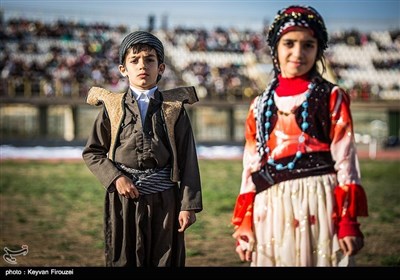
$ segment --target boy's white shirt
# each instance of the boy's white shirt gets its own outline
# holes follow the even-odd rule
[[[142,124],[143,126],[144,124],[144,119],[146,115],[150,99],[150,98],[154,98],[154,94],[158,87],[156,86],[149,90],[143,90],[135,88],[131,86],[130,87],[131,91],[132,90],[133,97],[137,100],[141,116]]]

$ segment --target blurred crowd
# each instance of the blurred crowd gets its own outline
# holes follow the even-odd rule
[[[94,85],[102,86],[116,92],[126,90],[127,84],[118,71],[118,46],[124,36],[131,31],[127,26],[113,26],[105,24],[90,24],[68,21],[60,21],[48,23],[38,20],[15,18],[1,23],[0,35],[1,42],[0,47],[0,95],[10,96],[39,94],[43,96],[85,96],[89,88]],[[181,28],[155,31],[165,44],[167,69],[161,81],[160,87],[166,89],[178,86],[189,85],[198,86],[200,98],[224,100],[243,100],[251,98],[260,93],[267,82],[272,67],[268,48],[265,42],[265,30],[255,31],[241,31],[231,28],[217,28],[213,30]],[[363,33],[356,31],[335,32],[331,34],[327,60],[336,82],[348,89],[353,98],[363,100],[374,98],[387,99],[400,99],[400,29],[391,31]]]

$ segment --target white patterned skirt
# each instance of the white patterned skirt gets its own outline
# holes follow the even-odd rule
[[[315,176],[286,181],[274,185],[270,188],[256,195],[254,205],[254,226],[256,237],[256,249],[253,253],[251,266],[336,266],[338,261],[339,244],[334,224],[333,215],[335,200],[333,190],[337,183],[335,174]]]

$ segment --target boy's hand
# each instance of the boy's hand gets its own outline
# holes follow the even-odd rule
[[[196,218],[195,211],[191,210],[193,211],[180,211],[178,219],[179,220],[180,228],[177,230],[180,232],[184,232],[188,227],[196,222]]]
[[[119,194],[129,199],[130,198],[134,199],[139,197],[139,193],[137,189],[133,183],[131,179],[124,175],[120,175],[114,182],[117,190]]]

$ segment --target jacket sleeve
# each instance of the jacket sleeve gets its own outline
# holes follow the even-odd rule
[[[203,210],[202,199],[201,182],[195,141],[189,117],[184,107],[182,107],[181,113],[175,125],[175,138],[177,150],[178,163],[179,167],[180,182],[181,210],[194,210],[195,212],[199,212]]]
[[[103,107],[96,118],[86,144],[83,150],[82,155],[84,161],[89,169],[106,189],[111,192],[115,190],[113,182],[121,173],[114,165],[112,161],[107,156],[110,147],[111,137],[111,128],[109,119],[106,112],[105,107]]]

